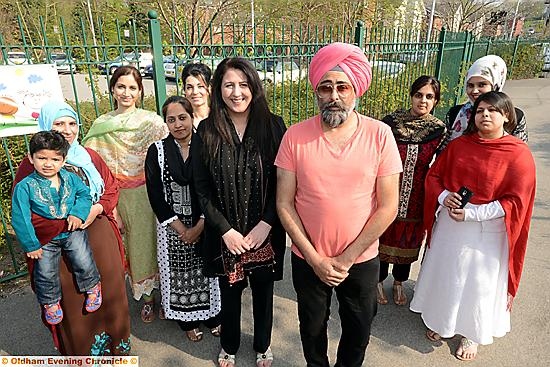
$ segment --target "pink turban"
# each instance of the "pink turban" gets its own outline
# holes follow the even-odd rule
[[[358,47],[351,44],[337,42],[322,47],[315,55],[312,59],[309,68],[309,79],[313,87],[317,88],[318,83],[325,74],[337,66],[346,74],[354,88],[357,97],[362,96],[368,89],[370,85],[372,77],[371,66],[363,51]]]

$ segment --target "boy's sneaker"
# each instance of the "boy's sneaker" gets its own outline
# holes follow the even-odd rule
[[[44,309],[44,316],[47,323],[51,325],[56,325],[58,324],[62,321],[63,317],[63,312],[59,301],[55,303],[43,305]]]
[[[101,306],[102,302],[101,282],[98,282],[93,288],[87,291],[86,290],[87,296],[85,306],[86,311],[90,313],[96,311]]]

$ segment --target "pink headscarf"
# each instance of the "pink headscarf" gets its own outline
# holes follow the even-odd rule
[[[358,47],[351,44],[337,42],[322,47],[315,55],[312,59],[309,68],[309,78],[314,90],[323,76],[329,71],[338,66],[346,74],[354,88],[357,97],[362,96],[368,89],[370,85],[372,77],[372,73],[371,66],[363,51]]]

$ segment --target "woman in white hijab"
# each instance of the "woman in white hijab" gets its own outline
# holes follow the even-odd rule
[[[464,104],[454,106],[448,112],[446,118],[446,122],[448,134],[448,141],[452,140],[462,135],[467,126],[473,104],[479,96],[490,91],[502,91],[504,85],[506,80],[507,68],[505,62],[501,57],[494,55],[487,55],[476,60],[469,69],[465,78],[465,91],[469,101]],[[517,125],[514,130],[507,132],[526,142],[528,138],[525,116],[522,110],[516,107],[515,109],[517,121]]]

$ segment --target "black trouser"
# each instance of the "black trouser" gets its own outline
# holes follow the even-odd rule
[[[249,283],[245,279],[230,286],[227,277],[220,277],[219,281],[221,293],[221,345],[225,352],[229,354],[236,354],[240,346],[241,328],[241,315],[242,293]],[[265,281],[259,281],[252,276],[247,279],[249,279],[252,295],[252,300],[254,327],[254,335],[253,348],[258,353],[262,353],[266,351],[271,343],[271,338],[273,318],[273,280]]]
[[[332,293],[334,288],[339,304],[339,312],[342,330],[337,353],[337,359],[335,367],[358,367],[362,365],[369,340],[372,322],[377,311],[376,292],[377,278],[379,270],[379,257],[374,259],[354,265],[350,268],[348,277],[337,287],[330,287],[320,280],[306,261],[292,253],[292,266],[293,284],[297,294],[298,314],[300,325],[300,333],[304,355],[308,367],[329,367],[329,362],[327,354],[328,341],[327,332],[327,323],[329,318]]]
[[[402,282],[407,281],[409,278],[411,268],[411,264],[393,264],[392,271],[393,276],[395,281]],[[382,261],[380,261],[379,283],[383,281],[387,278],[389,270],[389,263]]]
[[[221,316],[219,312],[217,315],[210,318],[206,320],[186,321],[177,320],[177,322],[180,328],[184,331],[189,331],[194,329],[199,328],[200,324],[203,324],[210,329],[212,329],[220,325],[221,320]]]

